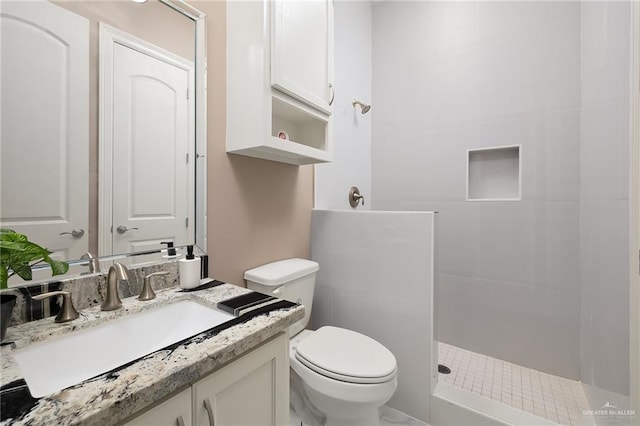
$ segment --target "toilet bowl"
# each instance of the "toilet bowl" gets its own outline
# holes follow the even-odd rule
[[[306,312],[305,318],[290,327],[290,366],[301,380],[304,392],[314,407],[326,416],[326,425],[374,426],[379,424],[378,409],[391,398],[397,387],[397,370],[396,359],[390,351],[374,339],[357,332],[338,327],[324,326],[315,331],[305,330],[311,311],[315,276],[319,268],[318,263],[302,259],[288,259],[258,267],[244,273],[248,288],[284,299],[304,304]]]

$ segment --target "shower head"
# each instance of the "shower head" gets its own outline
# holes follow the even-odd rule
[[[352,104],[354,107],[355,109],[356,105],[360,105],[362,114],[366,114],[371,109],[371,105],[368,105],[354,99],[352,102]]]

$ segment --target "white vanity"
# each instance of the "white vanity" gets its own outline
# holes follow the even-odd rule
[[[228,284],[221,284],[212,288],[184,293],[178,286],[158,291],[156,300],[143,302],[131,297],[123,300],[123,307],[115,311],[101,311],[98,306],[81,310],[79,319],[62,324],[55,323],[53,317],[9,327],[0,352],[1,373],[0,378],[1,424],[116,425],[175,425],[250,424],[275,425],[288,424],[289,396],[288,327],[304,316],[304,307],[280,300],[268,306],[244,313],[205,331],[172,343],[163,343],[155,351],[95,376],[46,395],[33,397],[29,388],[30,380],[15,356],[17,352],[84,333],[132,318],[188,300],[215,309],[222,302],[251,292],[247,289]],[[123,329],[120,338],[109,339],[117,352],[119,346],[134,345],[139,338]],[[76,344],[71,350],[86,354],[88,358],[111,358],[107,352],[101,357]],[[56,375],[56,363],[44,363],[46,372]]]

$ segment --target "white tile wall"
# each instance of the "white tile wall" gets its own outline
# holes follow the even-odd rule
[[[573,378],[580,376],[580,265],[579,206],[581,162],[581,76],[581,2],[422,2],[398,1],[375,3],[373,11],[373,100],[378,107],[372,127],[372,182],[374,193],[374,209],[424,209],[440,211],[436,332],[449,342],[503,359],[514,359],[525,365]],[[462,183],[467,148],[522,144],[522,202],[465,202]]]
[[[365,103],[372,103],[371,74],[371,57],[372,53],[371,39],[372,11],[370,2],[350,1],[339,1],[334,4],[335,55],[334,82],[335,99],[332,107],[334,155],[334,162],[315,165],[315,207],[320,208],[351,209],[347,196],[351,186],[358,186],[361,194],[365,196],[365,205],[357,208],[363,210],[371,209],[371,123],[377,109],[375,104],[367,115],[363,115],[352,106],[352,100],[357,99]]]
[[[311,257],[321,265],[317,276],[312,319],[313,328],[330,325],[348,328],[368,335],[386,346],[395,355],[398,365],[398,388],[388,405],[423,421],[428,420],[430,395],[429,382],[432,332],[433,250],[433,228],[434,214],[426,212],[363,212],[314,210],[312,214]]]
[[[628,211],[629,149],[629,66],[630,2],[582,2],[581,87],[582,97],[580,167],[581,180],[580,201],[581,327],[581,345],[580,360],[582,381],[591,388],[611,391],[624,395],[629,395],[629,358],[628,251],[629,221]],[[588,392],[593,406],[600,407],[606,402],[598,398],[602,391]]]

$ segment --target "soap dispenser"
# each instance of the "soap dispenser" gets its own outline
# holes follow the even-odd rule
[[[179,275],[180,287],[187,289],[191,289],[200,286],[201,258],[193,255],[193,245],[189,245],[187,248],[187,254],[185,258],[179,260]]]

